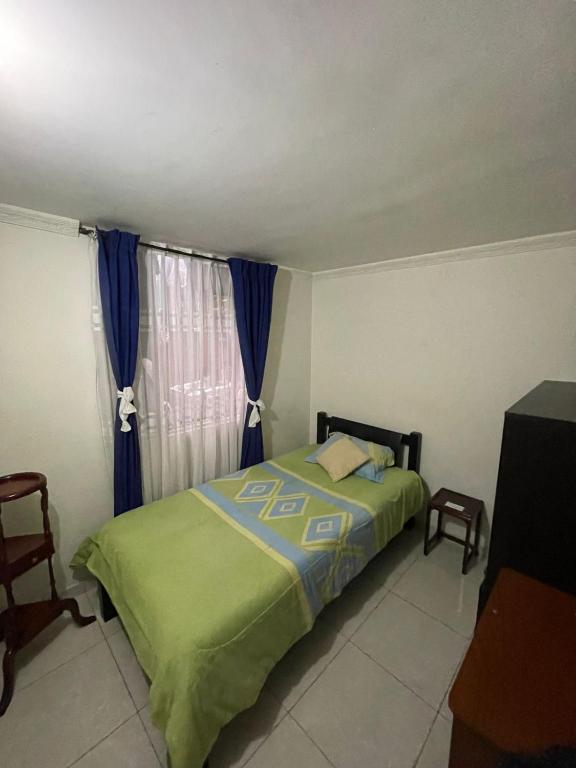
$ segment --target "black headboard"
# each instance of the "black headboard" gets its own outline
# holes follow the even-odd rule
[[[407,469],[419,472],[422,437],[420,432],[411,432],[407,434],[348,420],[335,416],[330,416],[325,412],[317,412],[317,443],[324,443],[329,435],[335,432],[341,432],[345,434],[382,445],[390,446],[395,452],[397,466],[403,466],[404,446],[408,447]]]

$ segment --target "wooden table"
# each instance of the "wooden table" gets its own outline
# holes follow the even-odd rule
[[[473,639],[449,696],[449,705],[454,715],[449,768],[496,768],[506,753],[537,754],[552,746],[576,747],[576,597],[550,587],[510,569],[502,569],[477,626]]]
[[[2,696],[0,700],[0,717],[6,712],[13,695],[14,687],[16,654],[64,611],[69,611],[77,624],[83,626],[95,622],[95,616],[82,617],[76,600],[71,598],[60,599],[56,588],[52,563],[54,548],[48,513],[48,494],[46,477],[42,473],[24,472],[0,477],[0,504],[16,500],[37,492],[41,493],[41,506],[43,525],[43,533],[6,537],[3,532],[0,507],[0,582],[5,588],[8,608],[0,614],[0,641],[6,640],[6,648],[3,659],[3,671],[4,683]],[[14,579],[47,559],[48,565],[51,599],[24,604],[15,604],[12,586]]]

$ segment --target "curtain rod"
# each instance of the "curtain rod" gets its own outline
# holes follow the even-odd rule
[[[162,246],[155,245],[145,242],[139,241],[138,246],[147,247],[155,250],[159,250],[167,253],[212,261],[220,262],[225,264],[227,263],[227,259],[221,257],[205,255],[197,252],[189,252]],[[95,228],[80,224],[78,231],[81,235],[95,236]]]

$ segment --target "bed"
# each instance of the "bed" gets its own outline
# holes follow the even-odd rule
[[[201,768],[221,728],[237,714],[254,704],[270,671],[295,642],[311,629],[316,617],[393,537],[399,534],[424,504],[424,492],[419,470],[421,439],[420,433],[403,434],[318,413],[318,444],[336,431],[394,448],[397,465],[387,469],[381,485],[353,475],[334,484],[321,466],[303,461],[316,446],[307,446],[270,461],[133,510],[109,522],[81,545],[72,565],[85,565],[100,582],[107,619],[117,611],[143,668],[151,681],[150,706],[152,719],[165,735],[173,768]]]

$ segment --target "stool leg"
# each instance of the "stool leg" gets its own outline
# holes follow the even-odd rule
[[[425,531],[424,546],[424,554],[427,556],[429,553],[430,535],[429,537],[430,531],[430,526],[432,509],[429,504],[427,508],[426,519]]]
[[[471,555],[471,543],[470,545],[472,521],[468,521],[466,525],[466,535],[464,547],[464,552],[462,569],[462,573],[466,575],[468,571],[468,568]]]
[[[3,659],[3,677],[4,679],[2,696],[0,700],[0,717],[4,715],[12,699],[14,690],[15,668],[15,651],[6,649]]]
[[[477,557],[479,554],[479,548],[481,528],[482,512],[481,510],[478,515],[476,520],[476,524],[474,544],[474,553]]]

